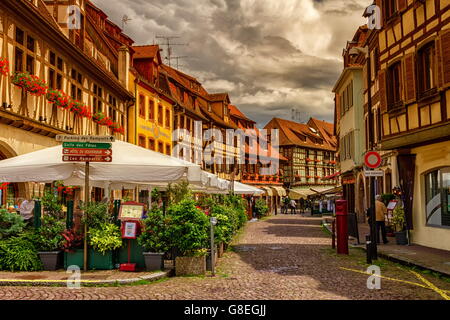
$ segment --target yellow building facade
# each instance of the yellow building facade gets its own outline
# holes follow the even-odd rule
[[[173,106],[172,101],[163,94],[159,93],[146,81],[134,72],[130,72],[129,89],[135,96],[136,102],[128,111],[128,142],[167,155],[171,155],[172,150],[173,114]]]

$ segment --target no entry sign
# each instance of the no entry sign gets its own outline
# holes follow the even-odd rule
[[[368,152],[365,156],[365,163],[366,167],[373,169],[376,169],[380,167],[382,160],[380,155],[378,152],[372,151],[373,152]]]

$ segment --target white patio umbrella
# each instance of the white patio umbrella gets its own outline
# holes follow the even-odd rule
[[[258,188],[248,185],[235,181],[234,184],[234,192],[235,194],[246,195],[255,195],[262,194],[265,192],[264,191]],[[228,187],[227,189],[218,191],[209,191],[206,193],[217,194],[227,194],[229,191]],[[230,184],[232,182],[226,181]]]
[[[176,182],[184,179],[193,184],[203,185],[207,184],[208,180],[200,166],[121,141],[112,142],[112,163],[90,163],[90,180],[94,182],[121,182],[140,183],[145,182],[159,183]],[[84,180],[84,163],[71,163],[62,161],[63,154],[62,145],[45,149],[0,161],[0,182],[44,182],[60,180],[71,181]]]

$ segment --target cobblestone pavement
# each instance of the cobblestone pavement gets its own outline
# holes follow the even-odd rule
[[[278,215],[269,219],[248,224],[244,232],[236,241],[233,251],[226,253],[219,263],[217,270],[218,274],[216,278],[206,277],[178,277],[147,285],[115,287],[86,287],[76,290],[52,287],[0,287],[0,299],[20,299],[24,300],[37,299],[55,300],[62,299],[78,300],[113,299],[136,300],[141,299],[218,300],[249,300],[348,299],[442,299],[450,293],[450,283],[429,275],[421,275],[439,289],[433,290],[411,272],[386,261],[380,263],[382,276],[391,278],[381,280],[382,290],[367,290],[368,275],[356,272],[366,270],[363,251],[353,248],[349,257],[336,256],[330,248],[330,239],[323,231],[320,224],[321,218],[305,218],[298,216]],[[420,285],[416,285],[400,281],[409,281]]]

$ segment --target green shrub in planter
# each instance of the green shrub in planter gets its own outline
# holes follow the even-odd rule
[[[0,209],[0,239],[1,239],[17,235],[22,232],[25,226],[24,221],[22,217],[16,213],[11,213],[4,209]]]
[[[170,218],[170,222],[168,228],[168,234],[171,241],[171,247],[176,247],[183,256],[194,256],[200,254],[206,255],[206,250],[209,246],[209,227],[210,229],[209,217],[196,207],[195,201],[192,199],[184,199],[180,203],[170,206],[168,209],[168,214]]]
[[[47,191],[42,198],[42,205],[44,209],[45,214],[54,217],[61,219],[64,218],[64,214],[62,210],[62,204],[59,203],[58,196],[52,192],[48,191]]]
[[[42,220],[41,226],[36,232],[36,246],[39,251],[43,252],[58,251],[62,249],[64,239],[62,234],[65,230],[65,222],[52,216],[45,216]]]
[[[228,243],[232,240],[236,226],[237,226],[236,221],[233,210],[224,206],[220,205],[216,205],[211,208],[211,213],[210,211],[211,216],[217,218],[217,224],[214,228],[215,238],[215,243],[218,244],[222,242]]]
[[[18,237],[13,237],[8,239],[0,240],[0,270],[17,271],[38,271],[42,269],[42,265],[38,255],[38,251],[34,244],[36,240],[34,233],[26,233]]]
[[[147,218],[143,222],[143,227],[141,235],[137,239],[139,244],[144,248],[146,252],[161,253],[167,252],[170,248],[170,238],[168,232],[168,228],[170,221],[170,217],[165,217],[162,211],[157,209],[151,211],[147,214]]]
[[[104,255],[108,252],[120,248],[122,245],[122,239],[120,229],[117,225],[110,223],[103,223],[97,228],[91,228],[89,231],[89,245],[95,250]]]
[[[101,229],[104,224],[109,223],[113,223],[114,217],[108,213],[108,204],[100,202],[88,202],[90,203],[80,205],[81,210],[83,210],[85,214],[83,216],[82,223],[87,225],[90,228],[97,229]]]
[[[258,199],[255,204],[255,208],[256,214],[258,218],[262,218],[263,217],[268,213],[269,209],[266,202],[262,199]]]

